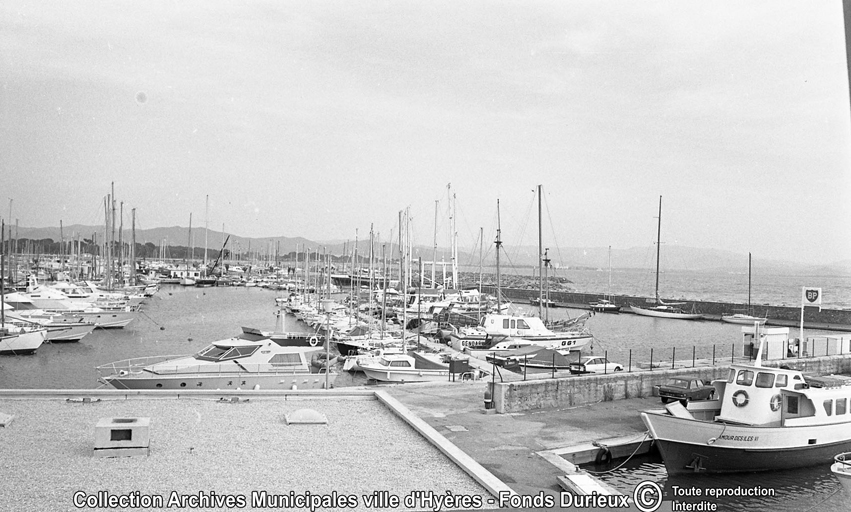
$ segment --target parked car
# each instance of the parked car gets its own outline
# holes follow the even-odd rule
[[[570,363],[569,371],[574,374],[601,373],[609,373],[623,370],[623,365],[608,361],[604,356],[583,356],[576,362]]]
[[[656,386],[658,396],[660,396],[663,403],[668,403],[675,400],[679,400],[684,405],[691,401],[713,399],[715,392],[715,388],[702,379],[694,376],[674,377],[664,384]]]

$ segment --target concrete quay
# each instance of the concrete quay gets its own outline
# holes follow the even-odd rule
[[[483,396],[487,386],[481,380],[450,383],[399,384],[380,387],[518,494],[522,496],[535,496],[541,493],[557,498],[567,485],[574,494],[586,494],[594,491],[612,494],[625,493],[604,485],[588,473],[577,469],[576,464],[594,461],[600,448],[593,443],[626,447],[619,450],[635,450],[634,442],[649,447],[650,442],[639,414],[643,410],[658,408],[662,405],[658,398],[637,398],[572,407],[498,414],[484,408]],[[612,450],[613,457],[621,456],[620,452]]]

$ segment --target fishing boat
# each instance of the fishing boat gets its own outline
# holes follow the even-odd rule
[[[282,346],[262,335],[244,331],[241,335],[212,343],[194,355],[184,356],[163,356],[131,359],[97,366],[99,381],[118,389],[322,389],[333,386],[337,373],[326,372],[311,365],[312,355],[317,349]]]
[[[764,324],[768,319],[764,317],[757,317],[752,314],[751,301],[751,255],[749,252],[748,259],[748,299],[747,308],[745,313],[739,313],[728,315],[722,315],[721,320],[728,323],[747,325],[754,325],[754,323]]]
[[[659,297],[660,250],[661,242],[661,216],[662,198],[660,195],[659,202],[659,210],[657,230],[656,257],[655,298],[654,305],[645,307],[630,305],[630,310],[634,313],[643,316],[662,318],[681,319],[693,320],[702,318],[701,314],[694,312],[687,312],[680,307],[685,303],[675,303],[662,301]]]
[[[834,462],[831,466],[831,473],[839,480],[843,487],[846,495],[851,495],[851,452],[844,453],[840,453],[834,457]]]
[[[664,409],[644,411],[640,414],[663,458],[668,475],[688,473],[722,473],[785,470],[822,464],[831,459],[837,452],[851,451],[851,411],[849,407],[851,384],[847,378],[836,376],[816,377],[806,376],[799,370],[762,366],[764,336],[760,336],[759,350],[754,365],[732,364],[726,379],[712,381],[717,400],[690,402],[686,408],[679,402],[668,403]]]
[[[414,357],[404,354],[386,354],[381,356],[376,360],[371,362],[367,361],[360,363],[360,368],[369,379],[381,382],[425,382],[448,381],[450,373],[448,366],[444,369],[424,368],[417,367]]]

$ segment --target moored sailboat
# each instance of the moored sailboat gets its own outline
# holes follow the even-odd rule
[[[752,325],[755,323],[764,324],[767,320],[767,318],[754,316],[751,307],[751,255],[749,252],[748,259],[748,301],[747,308],[745,313],[739,313],[728,315],[722,315],[721,320],[728,323],[747,325]]]
[[[647,316],[661,318],[684,319],[694,320],[703,318],[701,314],[694,312],[686,312],[680,307],[684,303],[666,303],[659,298],[660,249],[661,241],[661,212],[662,198],[660,195],[659,202],[659,210],[657,230],[657,241],[655,291],[655,306],[645,307],[630,305],[630,310],[634,313],[643,316]]]

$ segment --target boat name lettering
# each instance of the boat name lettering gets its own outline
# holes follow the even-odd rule
[[[759,440],[759,436],[730,435],[729,435],[723,435],[719,436],[720,441],[721,440],[735,441],[750,442],[755,442]]]

